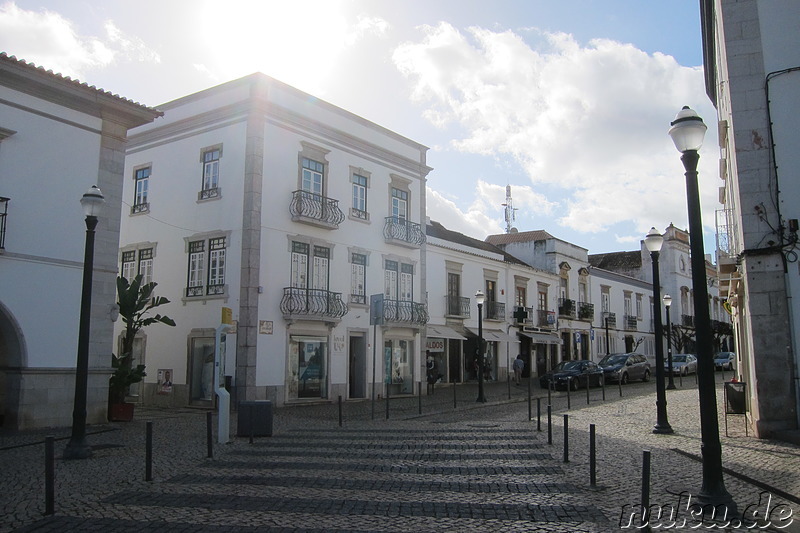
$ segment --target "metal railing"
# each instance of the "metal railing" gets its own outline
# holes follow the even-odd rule
[[[616,328],[616,314],[611,312],[603,312],[603,321],[602,326],[605,327],[606,323],[609,328]]]
[[[470,298],[457,296],[445,296],[445,306],[446,308],[445,315],[466,318],[470,318],[470,304],[471,306]]]
[[[578,319],[582,320],[593,321],[594,319],[594,304],[585,302],[578,302]]]
[[[345,219],[345,215],[338,206],[338,200],[329,198],[313,193],[301,190],[297,190],[292,193],[292,198],[289,208],[290,213],[294,221],[303,221],[303,220],[320,222],[322,225],[336,228]]]
[[[558,312],[559,316],[571,318],[576,318],[576,304],[575,300],[568,299],[564,298],[559,298],[558,305]]]
[[[505,303],[501,302],[487,302],[484,304],[485,318],[491,320],[505,320]]]
[[[308,317],[318,317],[340,319],[348,312],[348,306],[342,299],[341,294],[321,289],[312,289],[293,287],[286,287],[280,303],[280,309],[284,316],[289,318],[301,316]]]
[[[556,315],[554,311],[540,310],[536,310],[538,321],[536,325],[539,327],[551,328],[555,327],[556,321]]]
[[[428,322],[429,317],[426,305],[421,303],[410,301],[383,299],[383,317],[384,323],[397,323],[417,325],[423,325]]]
[[[694,317],[691,315],[681,315],[681,325],[685,327],[694,327]]]
[[[385,218],[384,233],[384,237],[389,241],[399,241],[417,246],[421,246],[427,239],[422,229],[421,225],[399,217],[391,216]]]
[[[634,315],[624,315],[624,328],[627,330],[638,330],[638,318]]]

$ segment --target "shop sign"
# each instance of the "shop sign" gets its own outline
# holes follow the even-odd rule
[[[444,352],[445,343],[444,339],[436,338],[428,338],[426,341],[426,350],[433,352]]]

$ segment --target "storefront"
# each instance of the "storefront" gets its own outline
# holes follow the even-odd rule
[[[404,339],[386,339],[384,342],[384,358],[386,382],[390,387],[390,393],[393,395],[404,394],[413,394],[414,388],[413,359],[413,341]]]
[[[327,398],[328,368],[328,338],[321,336],[289,335],[289,400]]]
[[[462,343],[466,338],[451,327],[440,325],[427,325],[426,351],[426,366],[430,365],[427,360],[431,357],[434,368],[433,370],[442,382],[456,383],[461,381]]]

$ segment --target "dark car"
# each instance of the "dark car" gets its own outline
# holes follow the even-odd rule
[[[575,360],[573,361],[563,361],[555,366],[551,371],[545,374],[540,377],[540,383],[543,388],[548,388],[551,382],[555,388],[565,388],[570,387],[573,391],[581,387],[586,387],[587,380],[590,386],[601,386],[603,378],[603,370],[594,362],[587,360]]]
[[[650,364],[643,355],[635,353],[625,353],[621,354],[607,354],[598,364],[603,370],[606,381],[620,382],[625,384],[632,380],[636,380],[649,381],[651,374]]]

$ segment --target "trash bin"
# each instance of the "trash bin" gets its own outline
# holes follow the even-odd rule
[[[273,428],[273,421],[272,402],[267,400],[262,401],[240,401],[238,405],[237,430],[237,436],[242,437],[249,437],[252,433],[253,437],[272,436]]]

